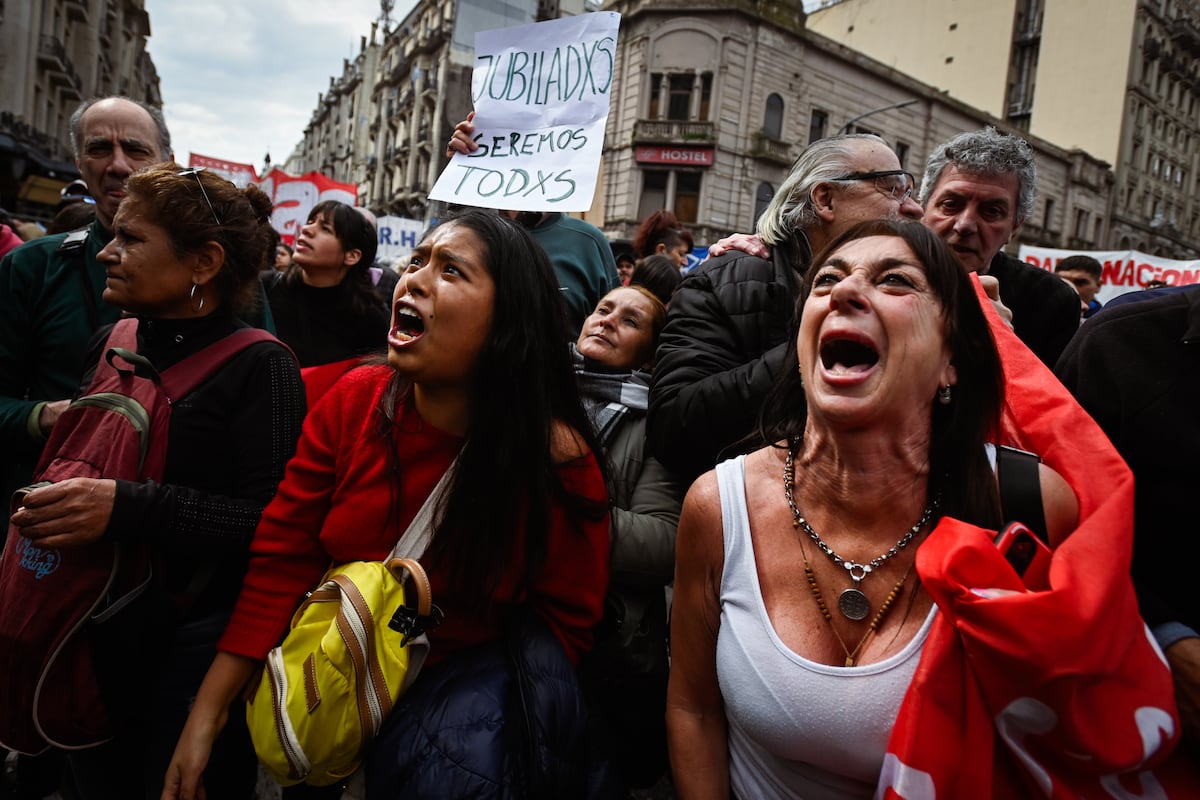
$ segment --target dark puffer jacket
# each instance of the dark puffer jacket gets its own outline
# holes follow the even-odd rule
[[[459,653],[425,671],[398,702],[365,760],[366,796],[371,800],[463,799],[506,800],[553,798],[598,798],[612,795],[606,765],[598,761],[590,744],[587,712],[572,666],[560,644],[542,621],[532,614],[522,614],[502,640]]]
[[[651,452],[662,464],[688,482],[714,466],[723,450],[754,431],[762,403],[783,365],[802,275],[812,258],[806,241],[800,240],[790,247],[776,246],[771,261],[735,252],[705,262],[685,279],[673,297],[657,351],[648,415],[648,439]]]

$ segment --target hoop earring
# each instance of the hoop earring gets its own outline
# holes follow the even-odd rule
[[[944,387],[939,387],[937,394],[937,399],[940,404],[945,406],[950,404],[952,400],[952,388],[949,384]]]
[[[199,314],[203,309],[205,300],[202,288],[200,291],[199,304],[196,303],[196,299],[197,290],[201,288],[198,283],[194,282],[189,293],[189,299],[192,312]]]

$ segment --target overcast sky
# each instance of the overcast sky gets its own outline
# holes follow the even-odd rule
[[[330,77],[342,75],[342,60],[358,55],[361,37],[369,35],[371,22],[379,16],[379,0],[144,0],[152,31],[147,44],[160,78],[166,119],[171,131],[176,160],[186,164],[190,152],[261,166],[268,151],[274,163],[281,166],[299,141],[316,105],[318,93],[327,90]],[[415,4],[415,0],[397,0],[392,16],[398,22]]]
[[[280,167],[300,140],[316,106],[318,94],[327,90],[330,77],[342,75],[342,59],[353,59],[360,50],[360,37],[369,35],[371,22],[379,17],[379,0],[144,0],[152,30],[147,44],[160,78],[166,118],[171,132],[176,160],[185,164],[191,152],[251,165],[260,170],[267,152]],[[415,6],[417,0],[395,0],[392,16],[397,23]],[[816,5],[820,0],[806,0],[806,7]]]

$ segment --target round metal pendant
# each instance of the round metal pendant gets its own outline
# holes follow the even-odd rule
[[[855,588],[848,588],[841,593],[838,599],[838,607],[842,614],[849,619],[856,621],[860,621],[866,618],[870,611],[869,601],[864,593]]]

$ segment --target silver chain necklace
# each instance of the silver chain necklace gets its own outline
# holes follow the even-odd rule
[[[838,597],[838,608],[845,617],[854,621],[860,621],[866,618],[871,610],[869,600],[859,587],[862,580],[904,549],[930,520],[939,503],[939,498],[935,497],[925,508],[920,518],[899,540],[893,547],[865,564],[845,560],[826,544],[801,514],[794,500],[794,454],[799,445],[798,441],[789,445],[785,461],[783,473],[785,496],[794,519],[793,527],[804,531],[830,560],[846,569],[853,583],[852,587],[845,589]]]

